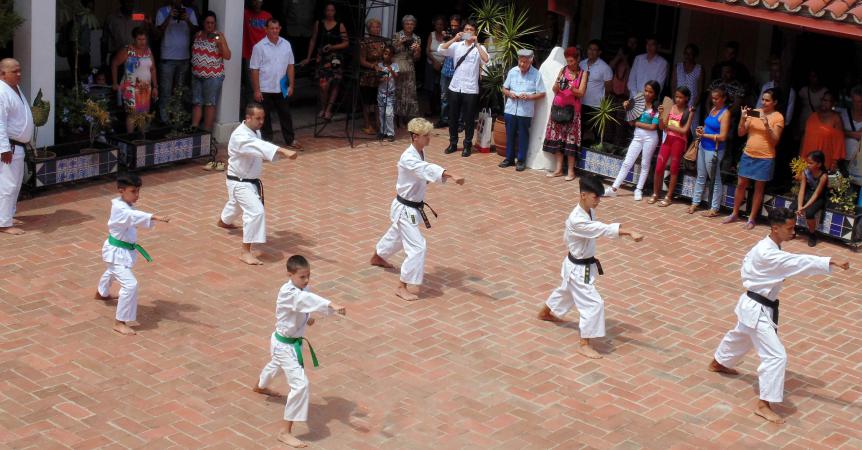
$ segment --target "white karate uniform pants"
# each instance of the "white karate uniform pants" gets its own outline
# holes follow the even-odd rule
[[[787,355],[784,347],[778,337],[776,330],[763,313],[759,319],[756,328],[751,328],[741,323],[737,323],[736,327],[726,334],[716,350],[714,357],[717,362],[726,367],[731,368],[735,367],[746,353],[753,347],[757,352],[761,362],[758,368],[759,392],[759,399],[770,402],[782,402]]]
[[[562,272],[562,282],[561,286],[553,290],[545,303],[555,317],[562,318],[574,307],[578,309],[580,337],[584,339],[601,337],[605,336],[605,321],[604,302],[594,285],[597,269],[595,265],[590,265],[591,277],[589,284],[584,282],[586,266],[573,264],[566,258],[563,263]]]
[[[256,186],[252,183],[227,180],[228,201],[225,205],[221,214],[221,221],[226,224],[231,224],[242,215],[243,225],[243,244],[266,243],[265,216],[264,206],[260,199]]]
[[[426,253],[426,240],[422,235],[419,227],[425,225],[418,210],[401,204],[397,200],[393,200],[390,216],[392,223],[388,230],[376,245],[376,254],[386,259],[403,248],[405,255],[405,259],[401,266],[400,280],[405,283],[415,285],[422,284],[424,273],[424,265]]]
[[[271,361],[262,369],[257,387],[266,388],[278,374],[279,369],[284,370],[290,389],[286,402],[283,419],[287,421],[307,421],[310,397],[309,382],[302,366],[299,365],[293,345],[279,342],[273,334],[270,345]]]
[[[641,157],[640,175],[638,176],[637,189],[642,190],[649,175],[652,157],[658,145],[658,136],[656,131],[648,131],[640,128],[636,128],[631,142],[620,170],[612,186],[615,188],[619,188],[640,155]]]
[[[116,279],[120,285],[120,289],[116,314],[116,320],[124,322],[136,320],[136,315],[138,299],[138,284],[136,279],[132,272],[131,267],[117,264],[107,264],[107,268],[100,279],[98,287],[98,292],[101,296],[105,297],[109,296],[112,280]]]
[[[16,211],[17,200],[22,186],[25,169],[24,151],[21,147],[17,147],[14,151],[11,163],[7,164],[0,162],[0,227],[4,228],[13,226],[13,217]]]

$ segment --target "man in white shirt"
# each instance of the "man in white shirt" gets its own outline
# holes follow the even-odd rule
[[[777,89],[779,93],[779,98],[778,109],[784,117],[785,123],[785,127],[789,126],[793,117],[795,106],[795,102],[797,95],[796,91],[793,87],[782,82],[782,68],[779,60],[772,60],[770,63],[770,79],[762,87],[759,95],[757,99],[756,108],[762,108],[762,94],[768,89]]]
[[[600,40],[594,39],[589,42],[587,48],[587,58],[581,61],[579,65],[580,69],[587,72],[587,87],[582,99],[581,126],[581,134],[582,140],[589,129],[591,135],[590,140],[596,140],[592,129],[588,124],[593,112],[598,108],[602,100],[605,96],[606,89],[611,89],[613,76],[613,72],[608,64],[601,59],[602,45]]]
[[[192,8],[184,6],[182,0],[173,0],[171,5],[160,8],[156,16],[156,25],[162,36],[160,62],[158,67],[159,71],[159,115],[162,122],[168,122],[167,105],[173,94],[175,87],[185,84],[189,70],[190,54],[190,40],[191,34],[198,26],[197,18]]]
[[[267,140],[272,140],[273,134],[271,116],[274,112],[278,115],[282,134],[286,145],[291,148],[302,149],[301,145],[296,141],[289,104],[289,98],[293,96],[295,83],[295,75],[294,66],[295,60],[290,43],[279,36],[281,29],[279,21],[275,19],[268,19],[266,27],[266,37],[254,46],[249,64],[254,100],[262,104],[266,113],[265,121],[262,130],[263,137]],[[282,80],[286,78],[286,92],[282,92]]]
[[[278,156],[295,160],[297,153],[261,139],[260,130],[263,125],[265,112],[260,104],[251,102],[246,106],[245,120],[232,132],[228,145],[228,159],[227,181],[228,200],[224,207],[217,225],[222,228],[231,229],[238,228],[232,223],[241,217],[243,222],[243,241],[240,259],[251,266],[264,264],[258,259],[263,253],[252,249],[252,244],[261,244],[266,242],[264,194],[261,178],[263,160],[274,162]]]
[[[784,419],[772,410],[770,403],[779,403],[783,401],[784,382],[787,357],[785,349],[778,337],[779,302],[778,297],[785,279],[792,276],[830,274],[832,266],[849,269],[849,261],[837,262],[828,257],[792,254],[781,249],[782,243],[793,239],[795,234],[796,212],[784,208],[776,208],[769,212],[770,234],[753,247],[743,260],[741,271],[742,282],[747,292],[741,295],[735,309],[737,320],[736,327],[728,332],[720,343],[708,368],[711,371],[734,375],[739,375],[734,368],[749,350],[755,349],[760,359],[758,370],[759,399],[754,413],[768,421],[775,423],[783,423]]]
[[[10,58],[0,60],[0,108],[0,232],[15,235],[25,234],[23,230],[14,226],[22,223],[14,218],[17,200],[23,181],[25,170],[25,162],[24,145],[31,140],[34,129],[32,114],[26,98],[20,90],[19,85],[21,77],[21,71],[19,62]]]
[[[462,117],[465,131],[464,142],[462,157],[469,157],[471,152],[475,123],[478,111],[479,87],[479,82],[482,66],[489,61],[489,56],[484,46],[477,42],[476,22],[468,21],[464,26],[463,31],[456,34],[450,41],[440,44],[438,48],[438,54],[447,57],[452,57],[455,65],[455,71],[449,86],[449,118]],[[450,154],[457,151],[458,133],[459,124],[457,120],[449,120],[450,145],[444,152]]]
[[[658,48],[658,40],[654,35],[646,38],[646,53],[637,56],[634,61],[630,74],[628,83],[629,95],[633,96],[643,90],[644,86],[648,81],[655,80],[663,88],[667,79],[668,71],[668,61],[661,56],[657,54]]]

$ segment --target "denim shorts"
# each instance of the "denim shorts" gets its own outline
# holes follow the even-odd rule
[[[197,106],[201,105],[206,106],[216,106],[219,99],[224,78],[224,76],[212,78],[201,78],[193,76],[192,79],[192,101],[193,105]]]

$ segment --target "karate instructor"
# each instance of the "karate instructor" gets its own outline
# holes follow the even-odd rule
[[[24,147],[30,140],[34,130],[34,125],[31,111],[28,103],[24,95],[19,88],[21,73],[20,63],[16,59],[7,58],[0,60],[0,127],[0,233],[15,235],[25,234],[25,230],[15,227],[22,222],[13,218],[16,210],[17,199],[22,185],[25,171],[25,156]]]

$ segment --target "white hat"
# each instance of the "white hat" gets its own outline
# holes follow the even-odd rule
[[[522,49],[517,51],[517,56],[520,57],[527,57],[531,58],[534,56],[534,52],[532,50],[526,49]]]

